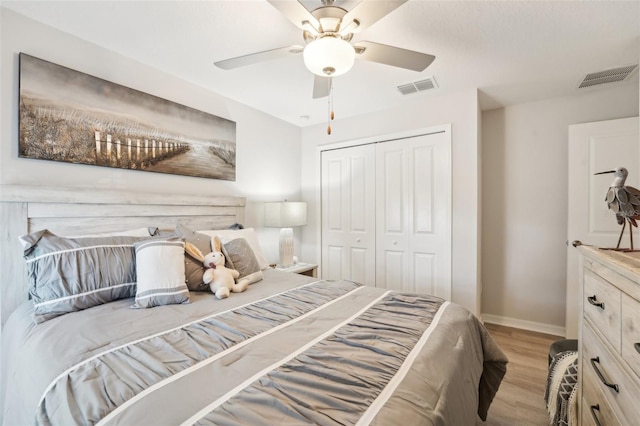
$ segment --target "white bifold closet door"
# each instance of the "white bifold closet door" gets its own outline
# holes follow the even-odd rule
[[[426,293],[450,299],[451,295],[451,190],[450,131],[436,133],[322,152],[322,277],[329,279],[350,279],[379,287],[402,291]]]
[[[375,202],[376,198],[375,189],[375,145],[370,144],[322,152],[322,269],[321,274],[322,278],[335,280],[344,279],[375,285]]]
[[[394,290],[426,293],[449,299],[451,295],[451,184],[450,148],[448,134],[438,133],[398,141],[376,144],[376,286]]]

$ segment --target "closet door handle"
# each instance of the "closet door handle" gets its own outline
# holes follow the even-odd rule
[[[640,342],[636,342],[635,344],[634,342],[634,347],[639,354],[640,352]]]
[[[618,394],[619,392],[619,385],[608,382],[596,364],[600,363],[599,357],[594,357],[596,358],[591,358],[591,364],[601,382],[605,385],[611,388],[617,392]]]
[[[591,414],[596,425],[598,426],[602,426],[602,424],[599,420],[597,416],[596,411],[598,411],[599,413],[600,409],[599,404],[595,404],[597,405],[591,405],[590,408]]]
[[[597,301],[597,297],[598,296],[594,295],[587,298],[589,303],[594,306],[601,308],[603,311],[605,308],[605,306],[603,302],[599,302]]]

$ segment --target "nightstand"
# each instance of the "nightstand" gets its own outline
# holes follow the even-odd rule
[[[295,273],[312,277],[317,277],[317,270],[318,264],[313,264],[307,263],[299,262],[287,268],[280,268],[276,266],[275,269],[281,271]]]

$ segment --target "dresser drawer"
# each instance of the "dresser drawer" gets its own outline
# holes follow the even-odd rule
[[[623,293],[622,300],[622,353],[623,360],[633,369],[638,376],[640,376],[640,302]]]
[[[640,424],[640,407],[638,403],[638,395],[640,395],[640,389],[637,384],[637,380],[634,375],[629,375],[619,362],[620,354],[616,355],[606,348],[588,324],[583,327],[582,356],[583,377],[594,378],[592,386],[600,390],[609,402],[612,409],[626,424]],[[583,393],[586,388],[583,384]],[[605,382],[611,385],[606,386]]]
[[[613,347],[619,352],[621,348],[621,318],[620,314],[621,298],[621,291],[591,271],[586,268],[584,276],[584,295],[583,302],[584,316],[590,320],[608,340]]]
[[[598,379],[594,372],[590,368],[586,368],[582,375],[582,394],[581,413],[582,425],[606,426],[613,425],[622,425],[615,411],[611,406],[609,402],[599,388]]]

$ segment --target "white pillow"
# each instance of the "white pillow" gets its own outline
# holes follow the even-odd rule
[[[176,236],[164,239],[152,239],[134,244],[136,260],[137,287],[134,308],[147,308],[164,305],[173,304],[189,303],[189,291],[185,282],[184,241]]]
[[[218,235],[223,244],[238,238],[244,238],[249,244],[254,253],[254,254],[262,271],[270,267],[263,253],[257,238],[254,228],[246,228],[244,229],[232,229],[210,230],[199,230],[198,232],[209,236],[212,238]]]

